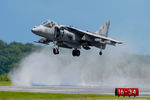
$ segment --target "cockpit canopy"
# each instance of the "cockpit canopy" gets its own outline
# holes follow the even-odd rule
[[[51,28],[52,27],[56,24],[54,21],[46,20],[48,21],[43,22],[42,26],[43,25]]]

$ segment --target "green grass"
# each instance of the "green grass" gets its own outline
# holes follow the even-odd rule
[[[124,97],[126,98],[120,97],[120,99],[118,99],[118,97],[111,95],[101,95],[85,94],[64,94],[48,93],[37,93],[21,92],[2,92],[1,90],[0,95],[0,100],[127,100],[130,98],[128,97]],[[130,100],[146,100],[150,100],[150,97],[138,97],[135,99],[132,96]]]
[[[0,86],[11,86],[12,85],[11,81],[0,81]]]

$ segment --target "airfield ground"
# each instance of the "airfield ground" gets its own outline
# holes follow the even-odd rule
[[[135,100],[135,98],[133,97],[129,98],[129,97],[122,98],[124,97],[117,98],[119,97],[114,96],[114,92],[113,89],[104,87],[90,87],[72,86],[39,86],[25,87],[21,87],[11,86],[10,87],[11,83],[10,81],[1,81],[0,84],[0,100],[126,100],[130,99],[131,100]],[[147,90],[142,90],[143,96],[147,96],[145,97],[136,97],[136,100],[150,100],[150,96],[146,93],[149,93],[149,89]]]
[[[0,86],[11,86],[11,84],[12,86],[11,81],[0,81]]]
[[[132,97],[128,98],[130,97],[124,97],[126,98],[121,97],[119,98],[115,96],[111,95],[102,95],[86,94],[62,94],[46,93],[37,93],[21,92],[0,92],[0,100],[136,100],[134,99],[139,100],[150,100],[150,97],[135,97],[137,98]]]

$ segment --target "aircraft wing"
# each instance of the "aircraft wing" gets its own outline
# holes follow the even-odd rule
[[[68,29],[73,32],[83,36],[86,35],[87,35],[92,38],[94,38],[94,40],[98,42],[98,41],[104,43],[111,45],[119,44],[123,44],[123,42],[112,39],[104,36],[98,35],[94,33],[82,30],[72,27],[69,27],[67,26]]]

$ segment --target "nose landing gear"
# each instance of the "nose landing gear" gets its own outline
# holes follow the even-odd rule
[[[80,51],[76,49],[72,51],[72,55],[75,56],[80,56]]]

